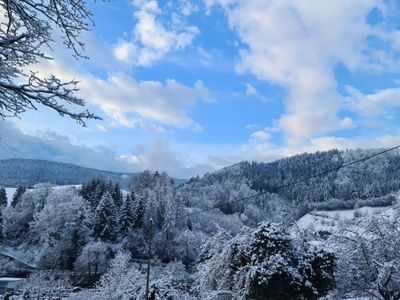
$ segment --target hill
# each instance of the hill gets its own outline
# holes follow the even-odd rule
[[[389,205],[393,200],[392,194],[400,189],[400,156],[398,151],[393,151],[345,168],[339,168],[344,164],[367,157],[382,150],[377,149],[365,150],[360,149],[343,151],[334,150],[312,153],[306,153],[268,163],[254,162],[243,162],[205,175],[205,176],[192,178],[182,187],[183,193],[189,206],[205,208],[212,206],[217,207],[225,214],[242,213],[252,204],[257,211],[263,210],[274,201],[280,203],[293,205],[298,213],[297,218],[312,209],[348,209],[358,206],[376,206]],[[235,199],[255,194],[261,192],[266,192],[266,195],[248,201],[236,203]],[[334,172],[295,184],[292,183],[335,168]]]
[[[99,177],[116,182],[120,183],[122,188],[126,188],[131,180],[137,175],[134,173],[120,173],[81,167],[76,165],[64,163],[41,160],[21,159],[5,159],[0,161],[0,186],[13,187],[20,185],[30,186],[38,183],[47,182],[58,185],[67,185],[80,184],[94,177]]]

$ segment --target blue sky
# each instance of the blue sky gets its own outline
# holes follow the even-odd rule
[[[365,0],[303,1],[275,0],[240,0],[168,1],[116,0],[88,2],[96,27],[81,36],[86,45],[86,54],[91,59],[77,61],[59,44],[50,53],[56,60],[31,67],[42,74],[53,73],[64,79],[76,78],[81,81],[79,95],[86,99],[88,108],[102,117],[104,121],[89,121],[85,129],[66,118],[61,118],[48,109],[25,113],[21,119],[13,119],[0,124],[4,145],[1,157],[26,157],[64,161],[91,167],[125,171],[164,170],[177,177],[190,177],[244,160],[268,161],[298,153],[332,149],[389,147],[400,143],[399,113],[400,109],[400,7],[397,1]]]

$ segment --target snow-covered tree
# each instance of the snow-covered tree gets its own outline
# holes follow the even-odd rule
[[[143,225],[144,211],[145,210],[144,203],[144,199],[142,195],[138,194],[131,193],[132,205],[133,228],[139,228]]]
[[[112,261],[109,269],[100,279],[96,287],[95,293],[99,300],[119,300],[142,299],[144,298],[144,293],[145,279],[144,275],[135,268],[130,265],[130,260],[131,258],[129,254],[125,252],[119,252]]]
[[[46,202],[42,210],[34,215],[34,220],[30,223],[31,243],[35,245],[40,245],[40,249],[36,261],[40,266],[52,268],[71,269],[79,253],[84,245],[90,240],[91,230],[92,214],[88,204],[80,197],[67,190],[55,190],[47,197]]]
[[[155,266],[151,275],[150,290],[150,299],[159,300],[167,299],[172,300],[192,300],[199,299],[190,293],[191,282],[190,275],[186,270],[185,266],[180,262],[172,262],[166,265]]]
[[[50,74],[46,77],[41,77],[38,73],[31,69],[33,65],[44,59],[52,59],[45,52],[55,41],[54,28],[60,33],[65,46],[71,49],[74,57],[82,57],[82,51],[84,44],[79,38],[81,32],[89,29],[90,13],[83,2],[64,0],[42,1],[38,2],[31,0],[10,0],[0,2],[0,16],[1,20],[0,29],[0,55],[1,59],[0,80],[0,119],[12,116],[17,116],[29,109],[36,109],[36,105],[44,105],[56,111],[62,116],[66,115],[84,125],[84,119],[99,118],[87,111],[75,112],[70,109],[70,105],[79,106],[84,106],[84,100],[75,96],[77,81],[65,82]]]
[[[74,265],[75,271],[79,272],[81,276],[82,280],[81,284],[90,284],[97,280],[99,277],[101,275],[107,270],[112,253],[111,249],[111,245],[104,242],[98,241],[96,242],[90,242],[85,245],[82,250]]]
[[[159,204],[160,200],[156,198],[156,194],[153,190],[149,189],[145,189],[143,195],[144,193],[144,201],[145,205],[144,209],[143,222],[144,227],[147,228],[150,226],[150,222],[153,222],[153,224],[155,228],[160,228],[159,224],[160,220],[158,219],[159,213]]]
[[[19,196],[15,208],[11,205],[3,209],[4,226],[3,231],[6,239],[11,240],[14,242],[25,242],[31,239],[31,236],[25,234],[29,233],[30,223],[34,220],[34,215],[42,210],[45,204],[46,200],[50,193],[50,190],[47,186],[42,188],[34,189],[25,192]]]
[[[4,223],[3,216],[3,209],[0,208],[0,242],[3,241],[3,221]]]
[[[27,300],[40,299],[61,299],[68,295],[72,292],[72,286],[66,275],[64,276],[51,271],[41,271],[30,274],[32,275],[27,279],[27,282],[23,286],[21,299]]]
[[[182,260],[185,264],[189,264],[194,262],[198,259],[200,252],[200,248],[201,240],[198,235],[194,232],[187,229],[178,235],[175,241],[175,248],[176,254],[178,259]]]
[[[26,187],[22,186],[18,186],[18,187],[14,193],[13,198],[12,196],[11,206],[14,207],[17,205],[20,200],[22,196],[25,192],[26,191]]]
[[[228,273],[229,275],[230,263],[228,257],[227,251],[229,251],[228,243],[232,237],[227,232],[220,230],[215,235],[211,236],[203,246],[199,265],[198,263],[197,272],[194,274],[195,282],[193,290],[198,297],[204,299],[219,299],[219,296],[223,297],[227,288],[229,288],[224,285],[228,282],[225,279]],[[233,293],[229,292],[227,294],[232,297]]]
[[[222,245],[214,239],[216,246],[210,248],[207,258],[200,266],[199,271],[205,278],[197,277],[199,295],[207,299],[224,299],[223,297],[235,299],[317,299],[326,295],[333,286],[333,256],[329,253],[321,251],[315,252],[304,245],[300,248],[294,244],[282,227],[272,223],[261,223],[259,227],[249,235],[249,230],[245,230],[233,239]],[[214,268],[211,263],[215,264]]]
[[[113,200],[109,192],[106,192],[102,197],[96,209],[95,214],[94,235],[104,241],[115,241],[117,237],[118,231],[118,212]]]
[[[151,172],[146,170],[138,174],[130,186],[130,191],[135,193],[136,194],[141,194],[142,191],[147,188],[152,188],[154,185],[153,174],[152,176]]]
[[[174,240],[176,236],[178,231],[176,225],[177,204],[171,194],[166,198],[166,204],[165,211],[163,219],[164,219],[163,224],[161,229],[156,236],[154,240],[155,248],[155,252],[161,259],[165,261],[169,261],[175,258],[175,244]]]
[[[7,195],[6,191],[4,187],[1,187],[0,190],[0,207],[2,208],[6,206],[7,206]]]
[[[119,219],[118,217],[119,229],[121,234],[126,236],[128,234],[129,230],[133,228],[134,221],[133,216],[133,202],[130,195],[128,194],[125,200],[121,206],[119,210]]]
[[[395,206],[395,213],[393,217],[389,216],[377,216],[361,218],[354,227],[346,227],[332,237],[331,241],[337,254],[338,259],[337,266],[337,281],[339,296],[362,296],[388,300],[400,298],[400,220],[398,217],[399,208]]]
[[[119,183],[117,183],[112,187],[111,196],[113,199],[115,204],[118,209],[122,206],[123,201],[123,197]]]

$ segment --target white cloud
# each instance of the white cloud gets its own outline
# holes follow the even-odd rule
[[[103,132],[107,132],[108,131],[106,127],[104,125],[100,124],[96,124],[97,129]]]
[[[231,28],[235,30],[242,43],[247,46],[240,51],[240,61],[237,67],[238,72],[250,72],[262,80],[282,86],[287,89],[287,99],[285,99],[285,111],[279,119],[279,126],[287,137],[287,144],[300,146],[316,136],[325,134],[350,125],[349,119],[341,120],[338,116],[338,112],[343,106],[343,99],[336,90],[337,84],[334,72],[338,63],[342,63],[351,70],[369,70],[382,71],[392,60],[387,52],[372,48],[366,39],[371,36],[382,38],[385,32],[383,26],[375,28],[368,25],[366,18],[371,9],[378,6],[385,13],[385,2],[380,0],[337,0],[322,4],[319,0],[302,1],[280,0],[265,1],[261,0],[248,1],[244,0],[204,0],[209,10],[214,4],[224,7]],[[386,37],[393,43],[394,37]],[[254,93],[253,89],[247,92]]]
[[[164,83],[157,81],[138,81],[124,73],[116,72],[107,74],[105,78],[100,78],[75,68],[75,64],[68,64],[68,61],[62,61],[56,59],[39,64],[34,68],[43,76],[52,73],[64,80],[69,80],[77,78],[80,80],[79,86],[80,90],[78,94],[87,101],[89,105],[98,107],[110,117],[113,125],[117,126],[134,127],[148,127],[150,130],[160,132],[165,130],[154,122],[179,128],[190,128],[197,131],[201,131],[201,126],[191,118],[189,114],[191,109],[198,100],[209,101],[213,101],[213,95],[204,85],[201,81],[197,81],[193,87],[188,87],[181,84],[172,79],[168,79]]]
[[[341,127],[340,125],[340,127],[344,129],[348,129],[356,127],[356,123],[353,121],[354,120],[348,117],[343,118],[340,122]]]
[[[249,124],[245,126],[245,129],[251,130],[255,130],[260,128],[260,125],[256,124]]]
[[[212,165],[205,163],[188,163],[187,153],[183,152],[179,152],[172,149],[168,141],[160,139],[156,139],[152,145],[148,146],[141,145],[137,147],[137,149],[130,154],[120,156],[120,160],[129,164],[136,169],[144,170],[145,169],[166,171],[169,174],[175,177],[186,178],[214,170]]]
[[[192,1],[188,0],[181,0],[182,6],[181,11],[183,15],[188,16],[189,16],[195,12],[197,12],[199,8],[198,7],[198,6],[190,2]]]
[[[124,74],[112,74],[105,80],[89,77],[82,81],[82,92],[85,98],[93,104],[97,105],[119,125],[133,127],[138,122],[133,118],[128,117],[130,113],[135,113],[146,119],[181,128],[191,128],[195,130],[201,130],[201,126],[189,117],[187,113],[193,106],[197,100],[203,99],[207,101],[211,99],[211,94],[201,81],[196,82],[192,88],[180,84],[174,80],[167,80],[164,84],[157,81],[138,81]]]
[[[4,121],[0,123],[0,134],[1,138],[0,153],[0,159],[11,158],[38,159],[48,160],[76,164],[81,166],[114,171],[132,171],[132,168],[129,169],[126,164],[119,161],[116,157],[116,153],[112,150],[103,146],[90,147],[80,144],[73,144],[69,137],[57,133],[53,131],[46,131],[38,132],[34,135],[23,134],[16,126],[9,122]]]
[[[353,87],[349,86],[347,88],[349,95],[346,100],[349,108],[359,113],[364,116],[369,117],[375,117],[381,115],[388,115],[391,113],[391,109],[400,107],[400,88],[390,88],[382,89],[370,94],[365,94]]]
[[[160,17],[162,12],[158,5],[157,1],[148,1],[136,0],[132,2],[137,11],[133,14],[137,22],[133,30],[133,35],[131,41],[122,40],[115,46],[114,53],[117,59],[130,64],[144,66],[149,66],[161,59],[169,52],[181,50],[191,45],[194,38],[199,32],[198,28],[193,26],[187,26],[179,19],[172,23],[180,26],[172,26],[168,28],[161,22]],[[183,15],[190,15],[195,7],[186,2],[182,9]],[[175,15],[177,19],[179,15]]]
[[[278,145],[268,140],[250,138],[248,142],[240,147],[238,153],[243,159],[261,161],[273,161],[282,158],[291,156],[302,153],[313,153],[317,151],[327,151],[333,149],[337,149],[341,150],[362,148],[366,149],[389,148],[400,144],[400,134],[388,134],[372,138],[348,138],[332,136],[324,136],[310,139],[308,142],[300,146],[294,146],[288,145],[284,146]]]
[[[114,52],[116,58],[124,62],[130,62],[131,58],[137,50],[134,44],[131,43],[123,40],[124,41],[120,41],[118,45],[115,47]]]
[[[270,134],[267,132],[263,130],[258,131],[254,132],[251,135],[251,137],[253,140],[266,141],[270,139]]]
[[[246,84],[246,95],[248,96],[257,95],[257,91],[251,84],[247,83]]]
[[[52,131],[37,131],[31,134],[25,134],[11,122],[4,121],[0,123],[0,135],[1,139],[0,148],[0,159],[14,158],[35,159],[40,159],[68,163],[72,163],[80,166],[119,172],[136,172],[148,169],[154,171],[165,171],[175,177],[182,178],[186,178],[214,170],[214,167],[208,163],[189,163],[186,151],[173,150],[167,141],[163,140],[156,140],[150,146],[139,145],[132,153],[124,155],[119,154],[111,148],[104,146],[89,147],[82,144],[73,143],[69,137]]]
[[[264,102],[267,100],[265,96],[259,94],[255,87],[252,85],[248,83],[245,84],[246,88],[245,95],[249,97],[251,97],[249,96],[255,97],[259,99]]]

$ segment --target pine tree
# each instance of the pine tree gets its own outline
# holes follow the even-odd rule
[[[149,188],[153,188],[154,184],[153,176],[150,171],[147,171],[147,170],[138,174],[130,188],[131,191],[137,194],[141,194],[144,189]]]
[[[280,299],[295,299],[299,297],[299,287],[296,278],[295,263],[292,249],[290,243],[290,238],[280,226],[272,223],[262,223],[254,233],[253,240],[248,253],[245,253],[249,263],[257,268],[257,272],[255,272],[250,285],[249,295],[251,299],[267,299],[271,298]],[[239,252],[237,262],[243,262],[243,252]],[[272,273],[270,270],[274,270]]]
[[[159,202],[154,191],[149,189],[146,189],[144,194],[145,196],[145,205],[144,209],[143,222],[146,227],[146,228],[150,225],[151,219],[153,223],[155,228],[160,229],[161,229],[161,227],[159,215]]]
[[[123,197],[119,183],[116,183],[113,188],[112,191],[111,195],[113,199],[115,204],[118,209],[121,208],[121,207],[123,203]]]
[[[4,187],[1,187],[0,190],[0,208],[7,206],[7,196],[6,191]]]
[[[102,180],[100,179],[94,190],[94,192],[91,196],[89,200],[89,201],[91,204],[93,210],[95,210],[99,204],[103,196],[106,192],[107,190],[106,183]],[[110,196],[111,198],[111,195]]]
[[[133,226],[134,221],[133,218],[132,204],[132,199],[130,195],[128,194],[119,211],[119,223],[120,233],[123,235],[127,235],[129,231]]]
[[[174,197],[176,205],[176,216],[175,223],[178,228],[180,228],[184,227],[184,219],[181,217],[184,215],[184,211],[185,207],[183,198],[182,194],[179,191],[174,194]]]
[[[96,209],[95,214],[95,221],[94,232],[95,236],[99,238],[104,241],[108,241],[112,242],[116,240],[117,236],[117,226],[118,228],[117,219],[117,209],[113,200],[109,192],[106,192],[101,199]]]
[[[236,273],[244,269],[245,266],[251,266],[252,271],[248,274],[250,281],[248,293],[249,298],[257,300],[266,299],[317,299],[327,294],[329,290],[333,288],[334,259],[333,255],[323,251],[316,252],[310,251],[306,245],[295,248],[290,237],[282,227],[276,224],[263,222],[254,232],[249,246],[238,246],[232,243],[231,260],[231,270]]]
[[[177,209],[175,199],[171,196],[167,197],[165,211],[163,218],[164,220],[162,226],[161,232],[159,234],[159,242],[162,244],[158,247],[160,256],[164,261],[168,261],[172,260],[175,256],[174,249],[175,245],[174,240],[177,234],[176,221],[176,215]]]
[[[97,178],[94,178],[82,184],[82,186],[80,190],[80,194],[85,200],[90,201],[91,196],[92,196],[97,185],[96,180],[97,182]]]
[[[26,191],[26,187],[22,186],[18,186],[18,187],[15,192],[12,199],[11,206],[14,207],[17,205],[20,200],[22,196],[25,192]]]
[[[132,193],[131,195],[132,203],[132,208],[133,226],[134,228],[138,228],[142,227],[143,223],[144,213],[144,206],[143,201],[141,196],[138,196]]]
[[[3,215],[3,211],[4,210],[0,209],[0,243],[3,239],[3,222],[4,224]]]
[[[115,201],[116,205],[120,203],[122,204],[122,194],[117,196],[114,195],[116,189],[111,181],[108,182],[101,178],[94,178],[83,184],[80,193],[84,199],[88,201],[91,204],[92,210],[95,210],[99,203],[103,195],[108,191],[112,197],[117,199],[113,201]],[[118,186],[118,190],[120,194],[120,191]]]

